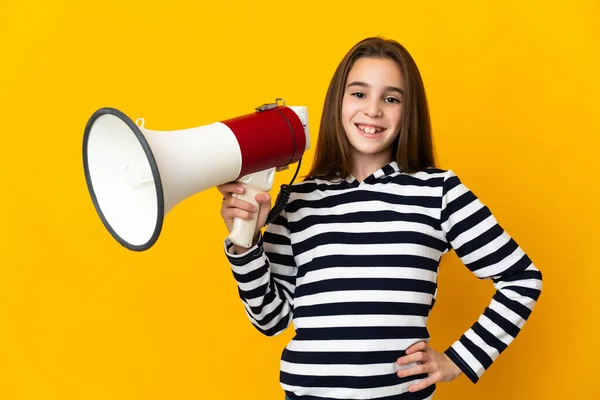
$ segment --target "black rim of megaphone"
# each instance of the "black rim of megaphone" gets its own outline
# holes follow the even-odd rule
[[[95,208],[103,224],[113,237],[116,240],[123,246],[130,250],[137,251],[143,251],[148,249],[154,245],[158,238],[162,228],[164,216],[164,198],[162,185],[158,168],[156,161],[149,145],[137,124],[132,121],[129,117],[122,112],[114,108],[105,107],[98,110],[90,117],[84,131],[83,148],[83,159],[84,169],[87,186]],[[94,193],[88,162],[88,154],[87,147],[90,133],[95,120],[101,116],[106,114],[110,114],[119,118],[126,123],[136,136],[146,155],[150,165],[156,189],[157,199],[157,221],[155,229],[150,239],[145,243],[141,245],[135,245],[128,242],[118,235],[108,222],[101,210],[95,192]]]

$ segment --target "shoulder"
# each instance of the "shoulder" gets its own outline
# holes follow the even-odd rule
[[[448,169],[443,169],[430,167],[419,171],[409,173],[407,172],[402,172],[397,174],[392,178],[392,182],[397,184],[413,186],[436,187],[443,187],[446,181],[451,178],[456,176],[452,170]]]
[[[418,172],[419,178],[427,182],[435,182],[435,186],[439,187],[443,196],[447,196],[450,193],[454,193],[453,196],[470,190],[470,189],[466,187],[457,174],[451,169],[428,168],[426,170]]]
[[[317,177],[308,177],[302,181],[294,183],[291,187],[291,193],[305,194],[315,192],[322,192],[332,190],[339,190],[347,187],[347,182],[341,178],[332,180],[326,179],[321,179]]]
[[[333,194],[339,193],[348,187],[348,183],[344,180],[340,179],[336,180],[327,180],[309,177],[301,181],[297,181],[288,187],[289,191],[285,196],[287,197],[285,212],[293,212],[303,207],[313,205],[321,199]]]
[[[411,193],[417,193],[421,195],[434,196],[444,196],[450,191],[455,188],[463,185],[459,178],[452,169],[444,169],[431,167],[418,171],[410,173],[402,172],[396,175],[391,179],[388,182],[402,187],[402,192],[407,190]]]

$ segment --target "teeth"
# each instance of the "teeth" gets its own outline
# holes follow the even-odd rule
[[[358,126],[360,130],[361,130],[366,133],[371,134],[379,133],[384,129],[377,129],[373,127],[363,126]]]

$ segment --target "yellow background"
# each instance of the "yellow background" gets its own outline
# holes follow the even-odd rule
[[[184,201],[168,215],[158,244],[146,253],[129,252],[117,244],[104,229],[93,208],[83,177],[81,146],[84,126],[95,109],[114,106],[134,118],[144,117],[149,129],[172,130],[202,125],[254,111],[254,107],[282,96],[289,105],[308,105],[314,145],[324,96],[335,67],[350,46],[366,36],[381,35],[399,40],[413,54],[423,74],[429,98],[440,167],[453,169],[488,206],[544,273],[544,294],[521,334],[475,386],[464,377],[438,386],[438,399],[543,399],[600,398],[598,280],[598,155],[600,119],[600,4],[596,1],[298,1],[294,2],[228,1],[104,1],[100,2],[1,0],[0,5],[0,267],[0,400],[141,399],[283,399],[278,382],[279,357],[292,329],[273,339],[259,335],[246,318],[221,246],[227,232],[219,216],[220,198],[216,190],[205,191]],[[476,280],[453,254],[442,263],[439,298],[430,321],[433,345],[442,351],[478,318],[492,295],[491,283]],[[278,174],[274,188],[290,180],[292,170]],[[314,153],[308,152],[301,172],[306,173]]]

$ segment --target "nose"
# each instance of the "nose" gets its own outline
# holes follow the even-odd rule
[[[372,99],[369,101],[365,102],[364,110],[363,111],[366,116],[373,118],[380,117],[382,114],[382,110],[378,100],[376,99]]]

